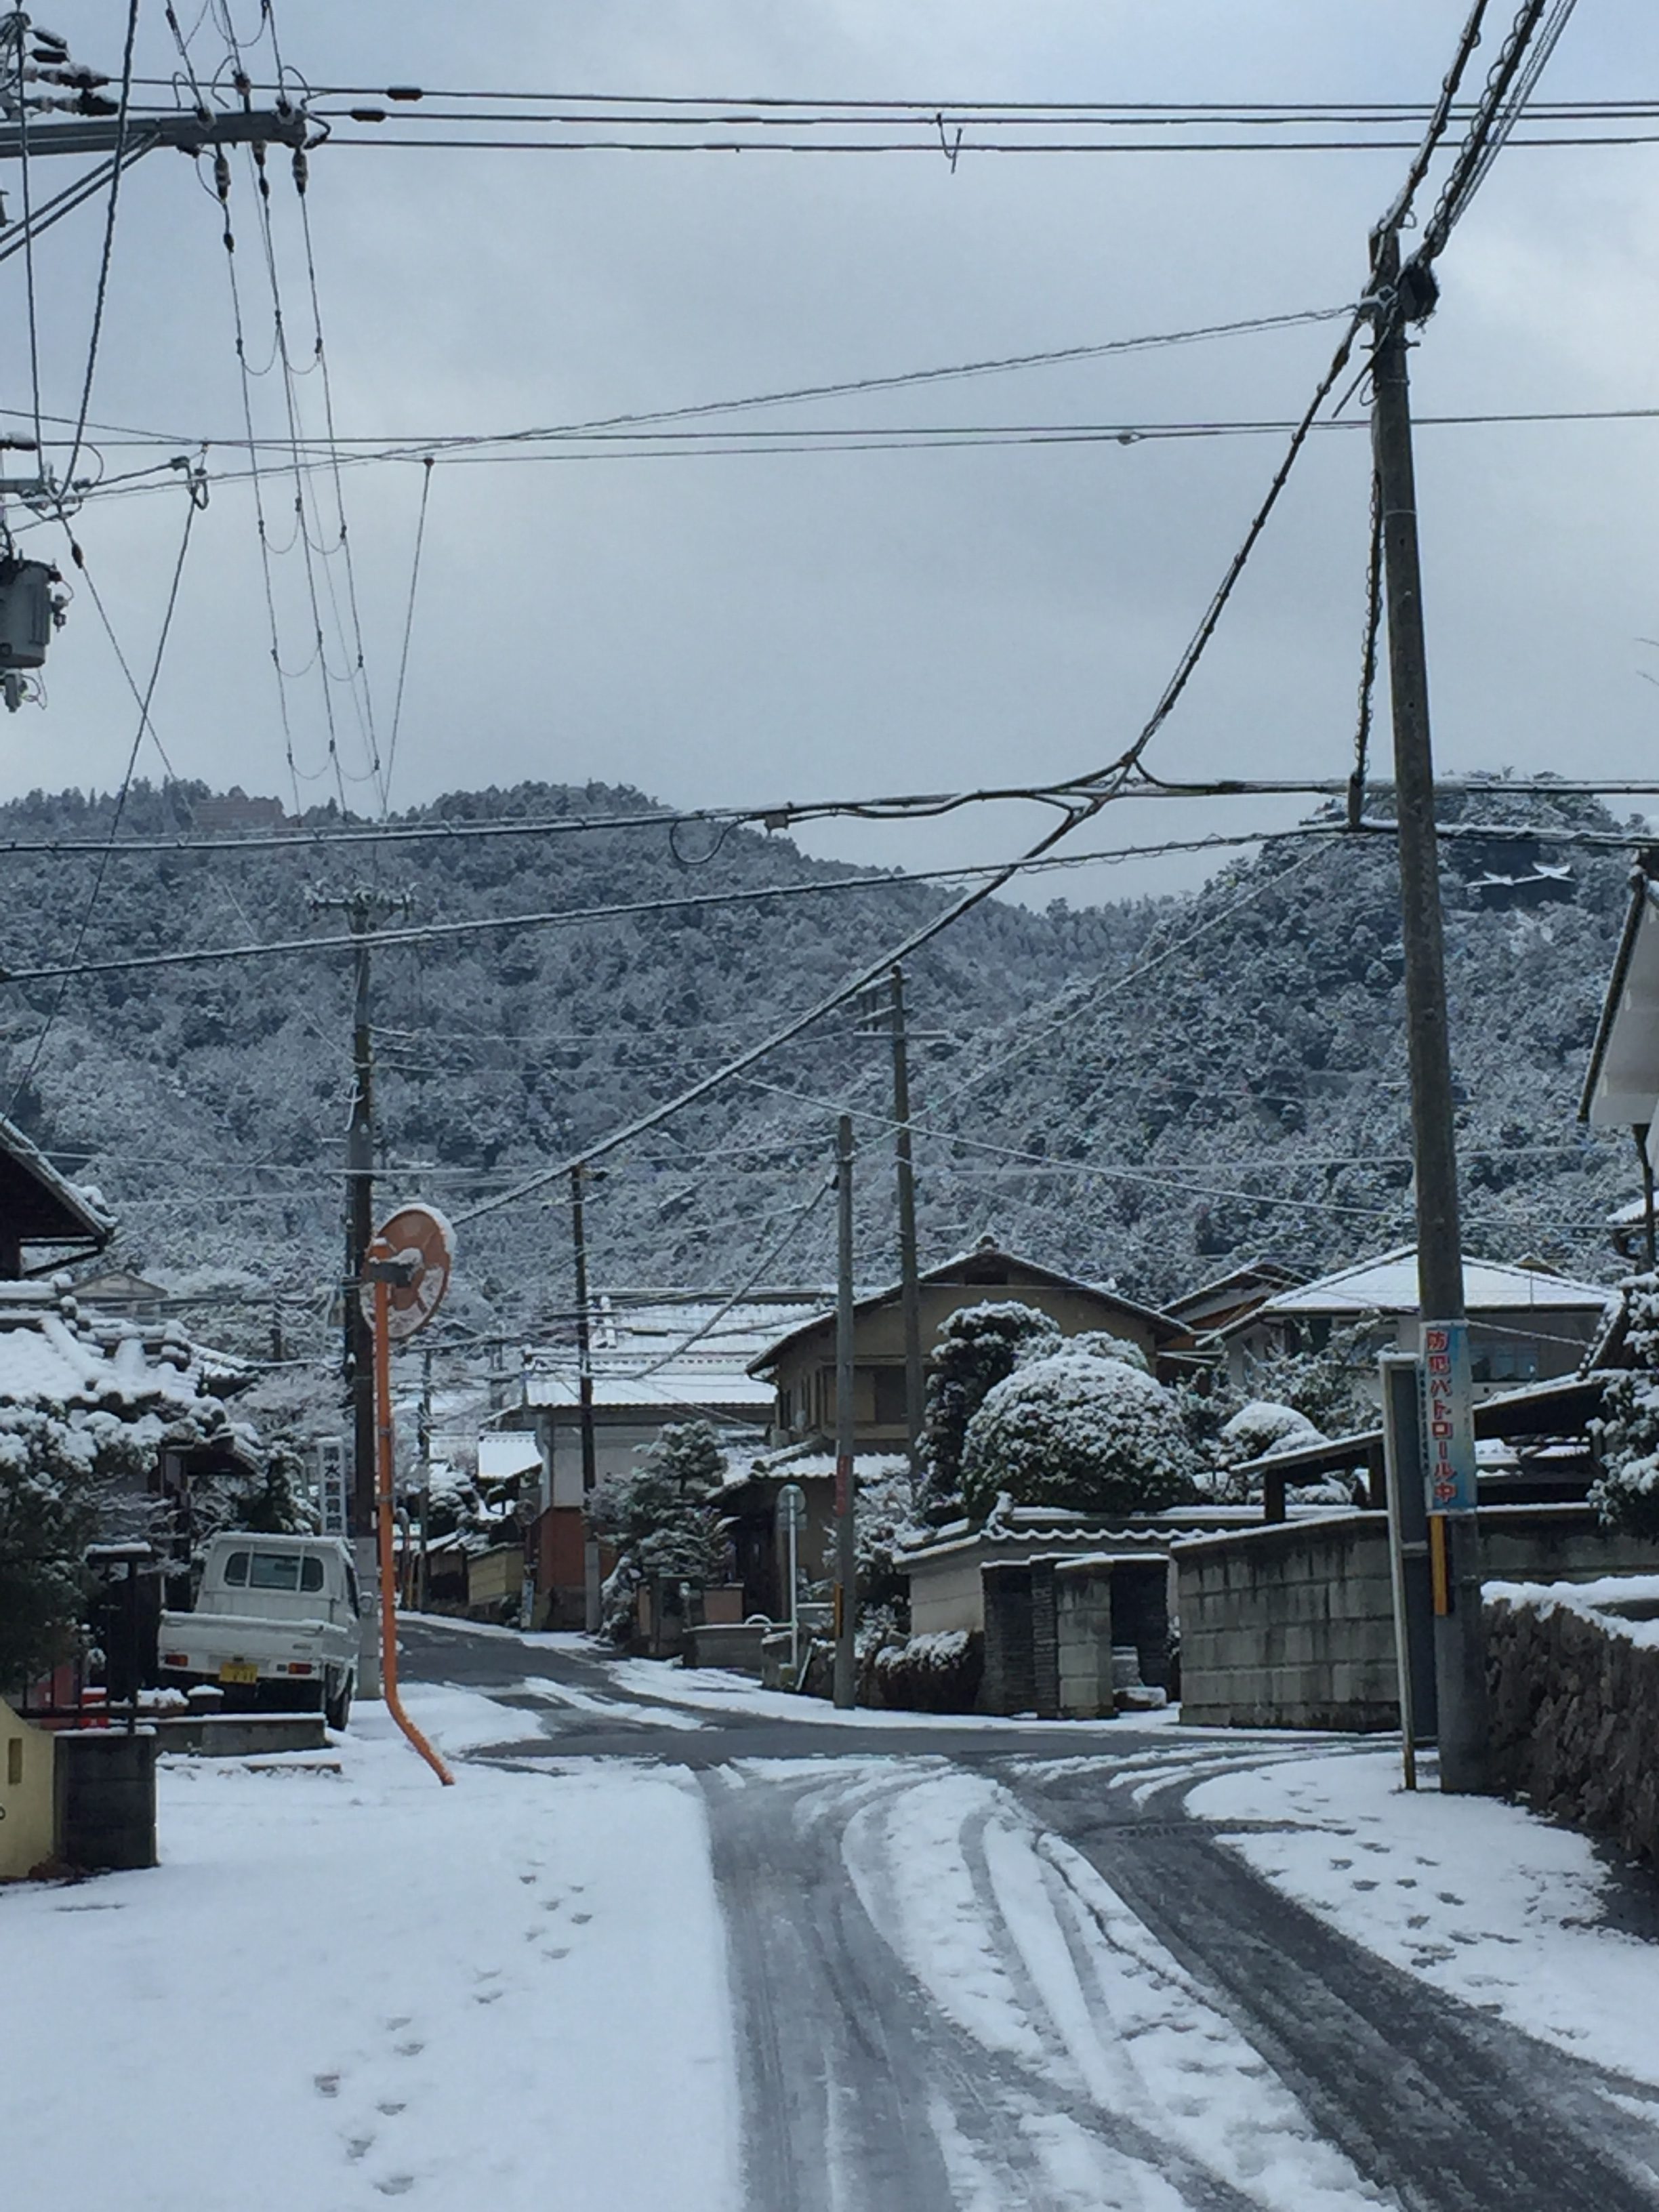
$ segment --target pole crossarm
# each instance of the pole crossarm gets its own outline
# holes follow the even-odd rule
[[[194,155],[208,149],[244,143],[281,143],[301,150],[315,141],[318,128],[302,108],[289,106],[269,110],[218,111],[185,110],[174,114],[137,117],[80,119],[55,124],[0,125],[0,159],[37,158],[46,155],[124,155],[130,160],[159,148],[171,148]]]

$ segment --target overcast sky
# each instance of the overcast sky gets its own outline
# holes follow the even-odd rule
[[[439,466],[434,473],[392,804],[528,777],[628,782],[675,805],[960,786],[1085,771],[1118,751],[1155,699],[1279,457],[1276,440]],[[883,159],[406,151],[338,144],[313,155],[311,206],[337,429],[346,436],[413,439],[582,419],[1342,303],[1361,289],[1367,233],[1402,168],[1402,154]],[[277,0],[284,58],[314,83],[955,100],[1427,100],[1451,53],[1467,0],[523,0],[465,11],[429,0]],[[1659,672],[1659,421],[1651,423],[1424,429],[1419,452],[1437,748],[1442,767],[1651,773]],[[1659,406],[1659,145],[1506,154],[1441,264],[1444,300],[1413,361],[1421,411]],[[1153,756],[1164,774],[1345,775],[1352,741],[1370,465],[1363,432],[1317,439],[1204,669]],[[125,183],[92,417],[166,431],[179,452],[240,434],[241,402],[217,210],[182,155],[152,154]],[[767,427],[1280,417],[1299,410],[1333,343],[1320,326],[769,413]],[[292,799],[248,488],[224,483],[197,526],[154,714],[173,769]],[[50,704],[0,725],[0,792],[118,782],[134,732],[133,708],[84,592],[50,656]],[[352,469],[343,480],[379,729],[387,738],[422,472],[415,461]],[[180,491],[89,500],[76,528],[128,656],[147,669],[185,514]],[[38,254],[43,406],[75,413],[93,305],[101,215],[90,207],[50,232]],[[1585,0],[1543,81],[1550,98],[1659,94],[1659,15]],[[896,863],[1000,856],[1029,828],[1005,809],[927,831],[817,830],[812,850]],[[250,362],[270,359],[272,303],[242,167],[232,198]],[[312,334],[292,188],[278,161],[272,197],[290,339],[305,359]],[[22,256],[1,265],[0,374],[8,405],[29,404]],[[126,15],[119,0],[52,6],[79,58],[115,70]],[[301,799],[330,794],[319,681],[289,686]],[[1077,897],[1189,883],[1197,865],[1162,862],[1034,888]],[[275,562],[283,657],[310,656],[299,550]],[[1087,833],[1097,844],[1170,832],[1175,810],[1133,806]],[[160,0],[147,0],[140,67],[163,75],[171,52]],[[334,687],[343,767],[362,777],[363,747],[343,685]],[[1240,809],[1192,806],[1174,835],[1239,823]],[[278,379],[253,380],[259,428],[282,422]],[[167,456],[98,441],[108,475]],[[275,537],[287,537],[293,478],[267,480]],[[225,53],[210,21],[194,47],[204,71]],[[316,379],[301,394],[307,427],[323,427]]]

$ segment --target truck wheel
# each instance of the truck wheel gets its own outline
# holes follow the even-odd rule
[[[350,1674],[343,1674],[337,1679],[331,1677],[325,1692],[324,1710],[326,1725],[335,1731],[344,1731],[348,1723],[355,1684]]]

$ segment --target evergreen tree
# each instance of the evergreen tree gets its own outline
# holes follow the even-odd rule
[[[1659,1539],[1659,1275],[1649,1273],[1632,1279],[1622,1286],[1624,1334],[1631,1366],[1610,1374],[1604,1389],[1602,1420],[1596,1424],[1604,1470],[1589,1494],[1604,1522],[1648,1540]]]
[[[1063,1341],[1058,1327],[1046,1314],[1018,1302],[988,1302],[958,1310],[941,1323],[929,1376],[921,1453],[924,1474],[921,1518],[937,1527],[963,1512],[963,1455],[967,1429],[989,1390],[1012,1375],[1023,1358],[1048,1352]]]
[[[631,1628],[637,1590],[659,1577],[702,1586],[726,1579],[730,1549],[714,1507],[727,1464],[714,1431],[706,1420],[665,1425],[651,1444],[639,1451],[635,1468],[601,1484],[594,1492],[588,1519],[598,1534],[617,1549],[617,1564],[605,1587],[605,1626],[617,1641],[625,1641]]]

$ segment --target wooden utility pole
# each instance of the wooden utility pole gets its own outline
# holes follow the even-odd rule
[[[1401,266],[1397,232],[1382,232],[1373,240],[1373,449],[1379,495],[1388,630],[1416,1205],[1419,1306],[1430,1407],[1431,1553],[1437,1565],[1436,1654],[1441,1788],[1470,1793],[1486,1786],[1487,1731],[1480,1576],[1451,1073],[1408,377],[1407,326],[1431,305],[1431,278]]]
[[[378,1576],[376,1472],[378,1440],[373,1323],[359,1287],[373,1234],[374,1170],[374,1054],[372,1019],[370,936],[377,922],[408,910],[408,897],[361,887],[340,896],[312,897],[312,911],[343,913],[354,939],[353,1060],[354,1082],[346,1147],[345,1262],[343,1311],[343,1370],[352,1414],[353,1462],[347,1521],[361,1584],[366,1594],[373,1594]],[[366,1612],[358,1681],[363,1696],[379,1695],[378,1615],[372,1605]]]
[[[895,963],[890,975],[890,1008],[900,1268],[905,1370],[906,1421],[912,1483],[920,1480],[920,1439],[923,1417],[924,1386],[915,1189],[908,1062],[908,1041],[902,967]]]
[[[576,1314],[579,1414],[584,1516],[591,1510],[597,1478],[591,1328],[583,1191],[584,1167],[578,1163],[569,1171]],[[601,1624],[601,1590],[599,1542],[591,1527],[584,1524],[584,1615],[586,1632],[597,1635]]]
[[[856,1703],[855,1636],[857,1606],[856,1482],[854,1456],[853,1230],[853,1141],[851,1116],[843,1114],[838,1119],[836,1143],[836,1185],[838,1201],[838,1249],[836,1328],[834,1630],[835,1633],[833,1701],[837,1709],[851,1710]]]

